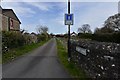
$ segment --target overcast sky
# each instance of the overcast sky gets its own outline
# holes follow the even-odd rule
[[[38,25],[48,26],[49,30],[49,33],[56,33],[54,34],[61,33],[67,33],[67,26],[64,25],[64,14],[67,13],[67,2],[26,2],[23,0],[22,1],[24,2],[6,2],[6,0],[4,0],[2,3],[2,7],[6,9],[13,9],[16,14],[20,20],[22,24],[21,25],[21,29],[24,29],[31,33],[32,32],[36,32],[36,29]],[[93,32],[96,27],[102,27],[104,23],[104,22],[108,17],[118,13],[118,3],[116,2],[72,2],[71,5],[71,13],[75,14],[74,15],[74,24],[75,25],[71,26],[71,32],[77,32],[78,27],[81,27],[81,25],[86,24],[90,24],[92,30]],[[13,0],[8,0],[11,1]],[[32,1],[34,0],[29,0]]]

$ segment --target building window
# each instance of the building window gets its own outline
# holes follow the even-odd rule
[[[13,25],[13,21],[10,17],[10,29],[14,29]]]

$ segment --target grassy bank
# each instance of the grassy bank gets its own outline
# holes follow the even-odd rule
[[[9,52],[2,55],[2,63],[6,63],[13,60],[18,57],[27,53],[28,53],[38,47],[42,45],[48,41],[49,40],[45,41],[41,41],[40,43],[33,43],[29,45],[27,45],[14,49],[10,50]]]
[[[2,64],[2,55],[0,55],[0,64]]]
[[[72,63],[74,62],[68,62],[67,59],[68,59],[67,54],[67,50],[63,47],[62,43],[58,40],[57,41],[57,46],[58,52],[58,56],[61,62],[64,66],[68,72],[69,72],[73,79],[74,78],[75,78],[79,80],[79,79],[82,80],[87,80],[85,79],[86,77],[86,76],[83,70],[79,68],[76,66],[74,66],[76,65]]]

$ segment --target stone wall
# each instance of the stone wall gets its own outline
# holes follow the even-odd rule
[[[119,65],[120,61],[120,44],[112,43],[99,42],[87,41],[71,41],[71,56],[72,60],[75,64],[83,69],[90,78],[116,78],[120,77],[120,75],[118,71],[119,71],[120,67]]]
[[[9,30],[8,25],[9,24],[8,21],[8,17],[3,15],[2,16],[2,31],[8,31]]]
[[[9,17],[8,17],[4,15],[2,15],[2,28],[1,26],[3,32],[4,31],[11,31],[9,30],[16,31],[20,31],[20,23],[16,20],[12,19],[13,21],[13,27],[10,27],[10,21]]]

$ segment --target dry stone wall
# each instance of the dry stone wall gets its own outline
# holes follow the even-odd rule
[[[114,43],[99,42],[89,41],[75,41],[71,40],[71,58],[74,63],[83,69],[90,78],[116,78],[120,77],[120,72],[119,74],[120,68],[119,64],[120,62],[120,44]]]

